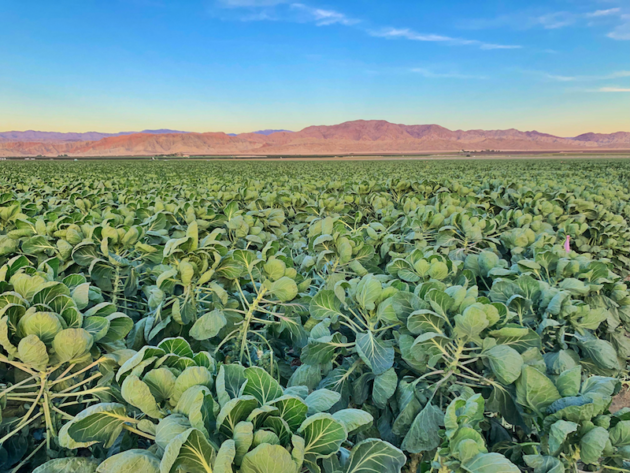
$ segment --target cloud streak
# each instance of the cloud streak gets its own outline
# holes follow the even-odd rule
[[[630,88],[612,87],[603,87],[597,90],[598,92],[609,93],[630,93]]]
[[[289,6],[292,9],[300,12],[306,16],[308,20],[313,21],[318,26],[326,26],[335,24],[339,24],[347,26],[351,26],[360,23],[360,20],[351,18],[342,13],[332,10],[311,7],[300,3],[294,3]]]
[[[617,40],[630,40],[630,14],[626,14],[620,16],[623,22],[607,35],[609,38]]]
[[[554,81],[563,82],[578,82],[597,81],[617,79],[630,77],[630,71],[617,71],[605,75],[577,76],[571,76],[559,75],[542,71],[525,70],[524,73],[534,75]]]
[[[523,47],[519,45],[506,45],[482,42],[483,41],[450,37],[441,35],[420,33],[408,28],[389,28],[369,31],[370,36],[391,39],[404,39],[413,41],[432,42],[439,42],[456,46],[477,46],[481,49],[486,50],[509,49],[519,49]]]
[[[287,0],[216,0],[218,5],[226,9],[245,9],[248,13],[238,18],[243,21],[280,20],[303,23],[313,23],[318,26],[324,26],[339,25],[351,27],[356,27],[365,23],[362,19],[350,17],[343,13],[335,10],[320,8],[297,2],[291,2]],[[523,48],[519,45],[508,45],[485,42],[481,40],[460,38],[430,33],[420,33],[408,28],[396,28],[392,27],[370,28],[363,26],[359,26],[360,30],[373,37],[389,39],[402,39],[414,41],[442,43],[451,46],[469,46],[476,47],[482,50],[510,50]]]
[[[621,40],[630,40],[630,15],[627,10],[617,7],[586,12],[577,12],[559,11],[542,14],[533,14],[527,11],[498,16],[494,18],[486,18],[470,19],[462,21],[459,26],[464,29],[477,30],[506,27],[518,30],[525,30],[533,28],[541,28],[552,30],[575,26],[585,26],[590,27],[606,25],[614,27],[606,36],[612,39]],[[615,27],[613,22],[620,22]]]

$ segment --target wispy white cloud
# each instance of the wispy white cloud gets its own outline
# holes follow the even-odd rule
[[[467,74],[463,74],[455,72],[437,72],[433,70],[426,68],[412,68],[411,72],[418,74],[426,78],[434,78],[438,79],[442,78],[463,79],[467,79],[484,80],[488,78],[484,76],[471,75]]]
[[[324,26],[336,24],[339,24],[347,26],[351,26],[360,23],[360,20],[348,17],[344,14],[334,10],[311,7],[300,3],[294,3],[290,5],[291,9],[301,12],[305,16],[307,21],[312,21],[319,26]]]
[[[622,24],[618,25],[614,30],[610,32],[607,36],[612,39],[619,40],[630,40],[630,14],[626,14],[619,17],[622,19]]]
[[[433,42],[440,42],[452,45],[463,46],[469,45],[473,46],[477,46],[484,50],[505,49],[518,49],[523,47],[519,45],[507,45],[488,43],[476,40],[457,38],[441,35],[420,33],[408,28],[382,28],[384,29],[368,31],[371,36],[392,39],[405,39],[414,41]]]
[[[463,29],[478,30],[496,28],[510,28],[516,30],[524,30],[534,28],[541,28],[552,30],[575,26],[597,27],[608,26],[614,28],[606,35],[610,38],[620,40],[630,40],[630,15],[627,8],[613,7],[614,8],[601,9],[588,12],[580,12],[560,11],[543,13],[528,11],[516,12],[491,18],[479,18],[460,21],[458,26]]]
[[[555,12],[536,17],[534,22],[546,29],[557,29],[572,25],[576,22],[578,17],[572,13],[564,12]]]
[[[614,87],[603,87],[597,90],[598,92],[611,93],[630,93],[630,88]]]
[[[579,75],[571,76],[554,74],[543,71],[527,70],[522,70],[523,73],[537,76],[554,81],[563,82],[576,82],[599,81],[630,77],[630,71],[618,71],[603,75]]]
[[[589,13],[588,13],[584,16],[591,18],[602,17],[606,16],[617,15],[622,10],[619,8],[611,8],[609,9],[601,10],[597,10],[593,12]]]

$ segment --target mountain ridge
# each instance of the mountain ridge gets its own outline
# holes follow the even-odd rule
[[[502,130],[450,130],[437,124],[421,125],[394,124],[384,120],[356,120],[334,125],[313,125],[296,132],[265,130],[271,133],[252,132],[232,135],[221,132],[196,133],[167,130],[147,130],[141,133],[121,133],[95,140],[73,141],[0,141],[0,156],[56,156],[62,154],[73,156],[141,156],[167,154],[190,155],[236,155],[240,154],[281,155],[388,153],[448,152],[466,150],[527,151],[561,151],[611,149],[630,149],[630,132],[619,132],[610,134],[586,133],[570,138],[564,138],[536,131],[520,131],[514,128]]]

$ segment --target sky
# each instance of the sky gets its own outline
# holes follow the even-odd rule
[[[356,119],[380,119],[407,124],[438,124],[451,129],[505,129],[536,130],[566,137],[588,132],[630,131],[630,0],[454,0],[72,0],[0,0],[0,131],[27,130],[73,132],[112,132],[162,128],[199,132],[220,131],[237,133],[265,129],[299,130],[310,125],[330,125]]]

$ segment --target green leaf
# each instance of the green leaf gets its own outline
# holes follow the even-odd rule
[[[580,440],[580,456],[582,461],[586,464],[598,464],[604,450],[609,439],[609,433],[602,427],[595,427],[586,433]]]
[[[479,304],[474,304],[474,305],[467,307],[461,315],[457,315],[454,317],[455,323],[455,333],[460,337],[474,342],[479,345],[481,342],[479,335],[485,328],[489,326],[489,322],[483,309]]]
[[[562,372],[558,377],[555,384],[559,392],[562,397],[576,396],[578,395],[581,383],[581,367],[579,365],[571,369]]]
[[[401,469],[406,462],[406,458],[403,452],[389,443],[379,439],[367,439],[358,443],[352,448],[345,473],[400,473]]]
[[[217,417],[216,424],[221,433],[222,433],[228,437],[232,437],[234,429],[239,422],[246,419],[249,415],[258,405],[257,399],[252,396],[246,395],[229,401],[223,405]]]
[[[442,328],[446,320],[443,316],[431,310],[422,309],[417,311],[412,312],[407,320],[407,327],[411,333],[418,335],[427,332],[433,332],[440,333],[442,332]]]
[[[107,333],[110,325],[108,320],[106,318],[98,316],[92,316],[84,319],[82,328],[92,335],[94,341],[97,342],[101,340]]]
[[[294,280],[290,278],[285,276],[274,282],[271,286],[271,291],[276,298],[282,302],[287,302],[295,298],[298,293],[298,289],[296,284]]]
[[[517,380],[521,374],[523,364],[523,360],[520,354],[512,348],[506,345],[496,345],[485,352],[486,359],[493,373],[501,383],[508,385]]]
[[[47,462],[39,466],[32,471],[32,473],[94,473],[99,465],[99,461],[93,458],[81,457],[69,457],[67,458],[58,458]]]
[[[98,466],[97,473],[136,473],[140,472],[145,473],[160,473],[160,460],[152,453],[147,450],[136,449],[132,449],[112,456],[108,458]]]
[[[170,398],[175,386],[176,378],[172,371],[166,368],[158,368],[149,371],[143,378],[143,382],[149,387],[151,393],[155,399],[156,402],[161,402]]]
[[[116,312],[105,317],[109,323],[109,328],[106,334],[98,341],[101,343],[112,343],[125,338],[133,328],[134,324],[132,319],[124,314],[119,312]]]
[[[255,432],[253,441],[252,445],[255,447],[262,444],[280,445],[280,440],[278,436],[273,432],[269,430],[264,429],[260,429]]]
[[[264,369],[257,367],[252,367],[245,369],[244,374],[247,381],[244,388],[242,394],[247,395],[251,395],[257,399],[260,403],[262,405],[266,404],[275,399],[283,395],[283,390],[279,383],[268,373]]]
[[[332,290],[321,290],[312,298],[309,307],[309,311],[312,317],[316,320],[322,320],[329,318],[334,321],[340,314],[341,303]]]
[[[520,473],[520,470],[503,455],[496,453],[480,453],[471,460],[462,466],[465,471],[472,473]]]
[[[386,407],[387,402],[395,393],[398,383],[398,377],[395,368],[390,368],[390,369],[379,375],[374,380],[372,396],[374,403],[380,410]]]
[[[17,356],[17,348],[10,342],[9,337],[8,317],[4,316],[4,317],[0,318],[0,345],[6,350],[9,355],[13,356]]]
[[[122,432],[123,424],[127,421],[126,410],[122,404],[114,403],[102,403],[88,407],[81,412],[70,422],[71,424],[68,430],[68,435],[76,442],[90,442],[94,441],[103,443],[105,448],[111,447],[120,433]]]
[[[235,464],[240,465],[244,456],[249,450],[252,445],[254,439],[253,426],[252,422],[241,421],[234,427],[233,439],[235,443],[236,452],[235,457]]]
[[[383,373],[393,366],[395,353],[394,348],[385,346],[382,341],[376,339],[371,332],[358,334],[356,337],[356,348],[358,353],[361,358],[370,368],[374,374],[378,375]]]
[[[26,313],[18,322],[18,334],[24,337],[30,335],[36,335],[44,344],[49,344],[62,329],[62,326],[57,315],[51,312],[37,312],[33,309],[29,309]]]
[[[630,445],[630,420],[624,420],[619,422],[613,427],[609,431],[610,440],[612,445],[616,447],[620,447]]]
[[[172,439],[191,428],[189,420],[186,416],[178,414],[172,414],[160,420],[160,421],[156,429],[155,440],[156,444],[163,449],[165,449]]]
[[[565,469],[561,461],[556,458],[550,456],[534,455],[524,455],[523,458],[528,466],[534,469],[534,473],[565,473]]]
[[[541,348],[541,340],[539,335],[531,329],[512,324],[510,324],[500,329],[489,332],[489,335],[497,340],[497,345],[507,345],[513,348],[520,353],[522,353],[531,348]]]
[[[206,340],[215,337],[227,323],[225,316],[221,310],[214,310],[205,314],[196,321],[190,331],[190,336],[197,340]]]
[[[617,356],[617,354],[613,346],[607,341],[599,339],[594,339],[590,340],[577,342],[579,346],[584,352],[586,357],[590,357],[599,368],[617,371],[621,369]]]
[[[231,399],[237,398],[243,385],[246,381],[245,373],[245,368],[240,365],[232,364],[225,364],[220,367],[216,383],[217,396],[220,405],[223,406]]]
[[[382,283],[369,273],[361,279],[356,289],[356,295],[355,297],[360,306],[366,310],[370,311],[375,309],[375,302],[379,297],[382,291]]]
[[[228,439],[221,445],[215,460],[213,473],[233,473],[232,464],[235,458],[236,454],[236,446],[234,440]]]
[[[356,430],[372,423],[374,419],[372,415],[362,409],[343,409],[338,411],[333,414],[333,418],[341,422],[345,427],[348,434],[355,433]]]
[[[569,422],[562,420],[558,420],[550,427],[548,445],[549,443],[549,454],[555,457],[559,455],[568,435],[576,431],[579,425],[573,422]]]
[[[124,381],[121,388],[121,395],[128,403],[136,407],[151,418],[158,419],[164,417],[164,416],[157,405],[156,400],[151,392],[150,387],[134,375],[129,375]]]
[[[321,412],[327,411],[342,398],[340,393],[323,388],[314,391],[305,398],[304,402],[308,407],[308,415],[312,415]]]
[[[35,335],[29,335],[21,340],[18,346],[18,357],[25,363],[40,371],[45,371],[49,361],[49,358],[45,344]]]
[[[212,473],[212,469],[211,465],[214,454],[214,450],[201,431],[194,429],[189,429],[173,438],[166,448],[160,464],[160,473],[174,473],[180,470],[186,471],[190,473]]]
[[[186,390],[195,385],[202,385],[211,388],[213,384],[213,380],[212,375],[207,368],[198,366],[188,366],[177,378],[172,393],[170,403],[173,405],[177,404],[181,396]]]
[[[73,362],[81,360],[88,356],[93,343],[93,338],[88,332],[80,328],[75,329],[71,328],[63,330],[56,335],[52,343],[52,346],[60,362]]]
[[[330,414],[322,413],[318,413],[308,418],[303,422],[298,431],[305,438],[305,455],[314,455],[317,457],[327,457],[336,453],[341,445],[347,439],[347,433],[344,425],[335,419]]]
[[[308,405],[300,397],[289,395],[285,395],[270,402],[269,405],[278,409],[280,418],[286,422],[292,432],[298,431],[297,430],[307,417]],[[321,389],[324,391],[329,391],[325,389]]]
[[[188,342],[184,339],[180,337],[175,338],[167,338],[158,344],[158,348],[162,349],[166,354],[171,353],[183,357],[192,358],[194,354]]]
[[[240,473],[297,473],[297,468],[290,454],[286,449],[279,445],[261,444],[244,456]]]
[[[434,406],[429,402],[418,414],[415,418],[401,445],[403,450],[413,453],[420,453],[433,450],[440,445],[441,439],[439,435],[440,427],[444,427],[444,414],[440,408]]]
[[[546,376],[536,369],[530,366],[524,366],[520,377],[516,382],[517,402],[523,406],[531,409],[535,412],[539,414],[543,413],[548,406],[561,397],[558,391],[551,380]]]
[[[35,236],[23,242],[22,247],[22,252],[26,255],[35,255],[53,250],[54,248],[45,236]]]

